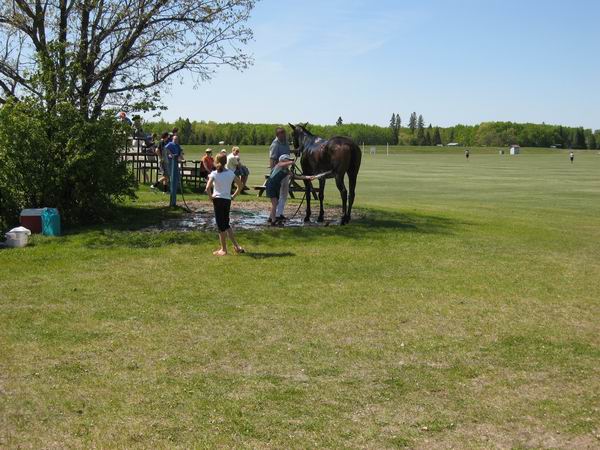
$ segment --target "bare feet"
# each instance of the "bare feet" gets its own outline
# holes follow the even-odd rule
[[[227,252],[222,249],[220,249],[213,252],[213,255],[218,256],[226,256],[227,254]]]

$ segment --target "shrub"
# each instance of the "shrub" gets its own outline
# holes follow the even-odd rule
[[[28,100],[20,102],[9,101],[0,108],[0,225],[4,228],[15,224],[19,210],[26,207],[54,207],[59,209],[63,220],[67,225],[87,223],[105,218],[114,203],[134,194],[135,182],[124,163],[120,161],[118,152],[123,140],[118,124],[113,117],[106,115],[95,121],[86,121],[76,108],[69,104],[59,104],[49,114],[36,102]]]

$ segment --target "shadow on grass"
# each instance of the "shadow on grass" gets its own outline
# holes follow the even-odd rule
[[[370,209],[358,211],[363,216],[346,226],[314,226],[287,228],[274,230],[262,228],[237,232],[245,242],[255,245],[262,245],[274,241],[290,240],[298,242],[338,238],[358,240],[368,238],[372,240],[389,240],[390,234],[405,233],[430,234],[450,234],[467,224],[447,217],[411,212],[404,212],[389,210]],[[168,219],[178,219],[186,212],[181,209],[140,204],[116,207],[113,219],[106,223],[71,230],[66,239],[80,240],[83,245],[89,248],[112,248],[116,247],[139,248],[149,248],[173,245],[193,245],[204,244],[215,239],[215,233],[211,231],[146,231],[147,228],[155,226]],[[296,256],[290,252],[282,253],[248,253],[249,257],[256,259],[287,257]]]
[[[243,235],[245,240],[258,244],[266,239],[293,239],[297,241],[310,241],[317,238],[328,238],[339,237],[358,240],[368,238],[373,240],[384,239],[390,239],[390,233],[442,234],[451,235],[461,227],[467,225],[467,222],[459,221],[446,217],[431,215],[371,209],[372,210],[361,210],[363,217],[352,221],[348,226],[311,226],[272,230],[265,230],[261,233],[244,231]]]
[[[244,255],[253,259],[261,259],[278,258],[291,257],[295,256],[295,253],[289,252],[253,252],[247,251]]]
[[[186,213],[182,208],[158,207],[152,204],[135,204],[131,205],[123,205],[115,207],[112,217],[102,223],[74,228],[68,231],[62,239],[78,241],[88,248],[112,248],[117,247],[140,248],[147,248],[160,247],[175,244],[197,244],[206,242],[208,238],[214,241],[214,234],[201,232],[148,232],[144,229],[155,226],[165,220],[172,219],[178,219]]]

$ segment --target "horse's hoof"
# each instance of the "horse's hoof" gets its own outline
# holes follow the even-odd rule
[[[324,218],[323,216],[319,216],[317,220],[318,223],[320,223],[324,222]]]
[[[304,223],[310,223],[310,219],[309,217],[305,217],[304,219]]]

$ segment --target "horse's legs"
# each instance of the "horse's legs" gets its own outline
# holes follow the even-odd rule
[[[326,181],[325,177],[319,179],[319,194],[320,210],[319,215],[317,221],[319,222],[323,222],[324,220],[324,209],[323,205],[324,197],[324,193]]]
[[[304,181],[304,183],[306,191],[305,195],[306,203],[306,214],[304,220],[305,223],[310,222],[311,212],[311,185],[310,181]]]
[[[355,197],[355,191],[358,172],[348,172],[349,184],[349,189],[348,204],[347,219],[347,223],[350,222],[353,205]]]
[[[342,204],[342,215],[341,224],[344,225],[347,223],[347,191],[344,182],[344,175],[343,171],[341,174],[336,174],[336,185],[341,194]]]

